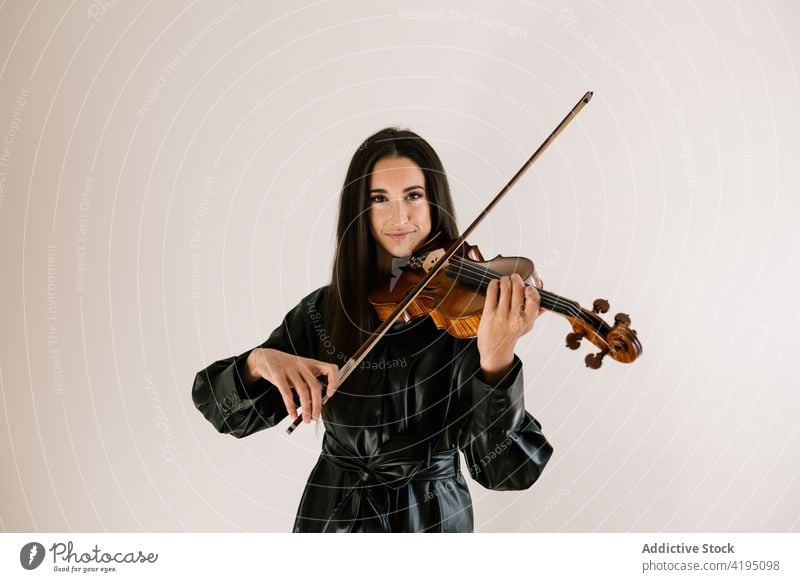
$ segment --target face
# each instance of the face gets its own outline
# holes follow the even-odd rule
[[[387,157],[379,160],[374,166],[370,179],[369,194],[371,201],[369,208],[369,220],[372,234],[377,242],[379,255],[401,257],[411,254],[431,233],[431,223],[429,201],[423,172],[415,162],[406,157]]]

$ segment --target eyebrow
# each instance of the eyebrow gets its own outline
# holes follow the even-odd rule
[[[418,189],[422,189],[424,191],[424,187],[417,185],[412,185],[414,186],[410,186],[403,189],[403,192],[408,192],[412,190]],[[387,193],[387,190],[383,189],[371,189],[368,194],[377,193]]]

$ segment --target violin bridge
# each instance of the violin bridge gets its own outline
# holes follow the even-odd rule
[[[422,259],[421,268],[426,272],[430,271],[431,268],[444,256],[445,252],[443,249],[437,249],[426,254]]]

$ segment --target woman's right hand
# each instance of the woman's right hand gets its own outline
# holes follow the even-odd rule
[[[303,421],[307,423],[318,419],[321,413],[322,401],[322,385],[315,376],[327,375],[327,394],[329,398],[338,387],[338,368],[335,364],[289,354],[278,350],[266,348],[254,348],[246,359],[245,381],[251,383],[262,377],[278,388],[290,417],[294,421],[298,415],[291,390],[296,392],[300,400],[302,411]]]

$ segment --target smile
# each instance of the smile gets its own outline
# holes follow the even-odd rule
[[[394,240],[400,241],[405,239],[409,237],[414,234],[414,231],[404,233],[388,234],[386,235],[388,236]]]

